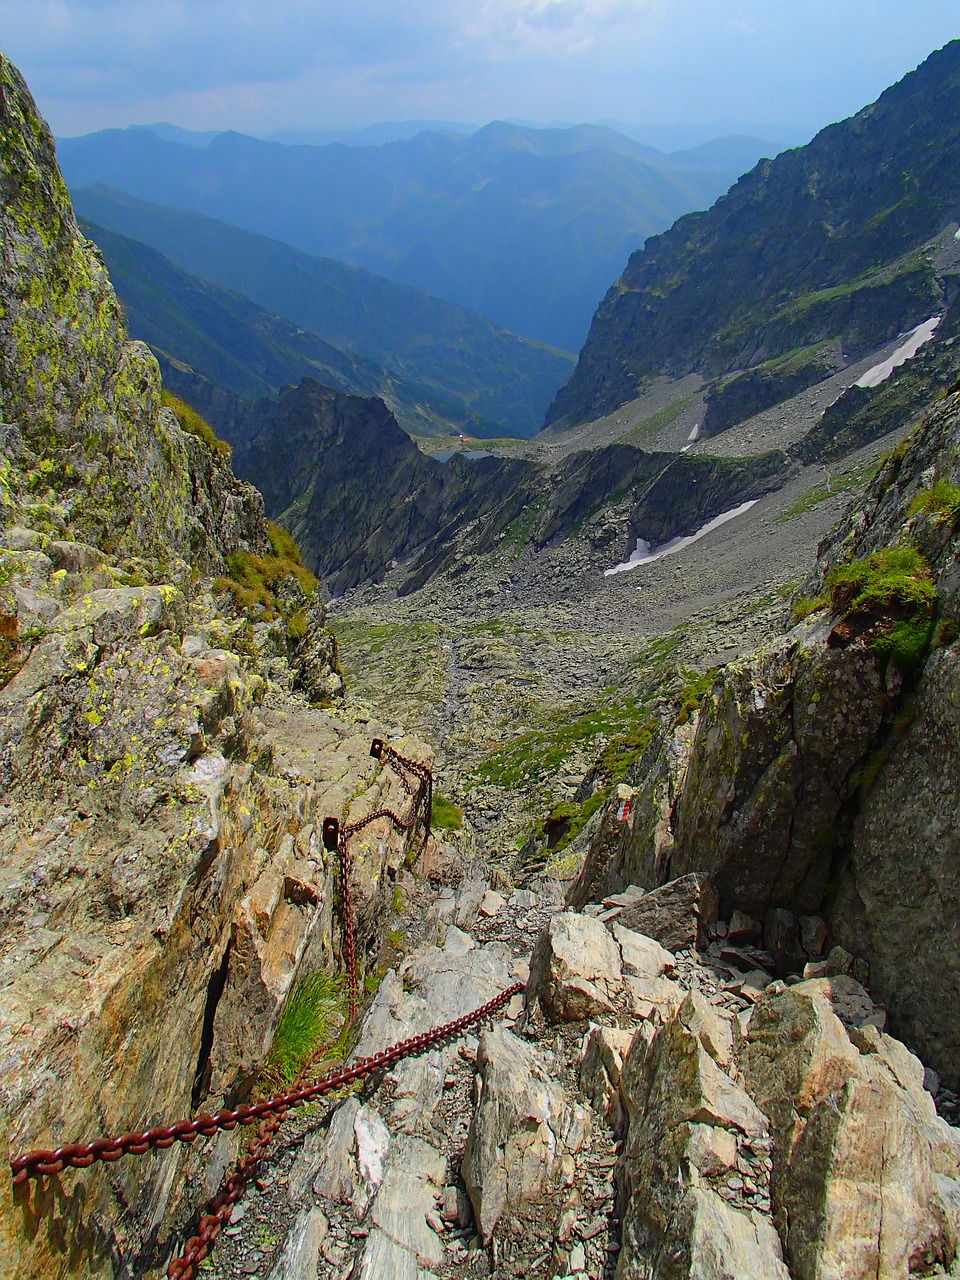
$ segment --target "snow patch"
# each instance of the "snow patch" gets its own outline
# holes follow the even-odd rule
[[[636,549],[626,561],[604,571],[604,575],[608,576],[633,569],[639,565],[649,563],[675,553],[696,542],[717,528],[749,510],[758,501],[754,499],[741,504],[735,508],[714,517],[692,535],[675,538],[653,549],[645,540],[638,538]]]
[[[921,346],[930,340],[939,324],[941,317],[937,315],[919,325],[908,334],[905,341],[893,353],[888,359],[870,369],[859,378],[855,385],[864,388],[874,388],[888,378],[895,368],[914,356]]]
[[[700,430],[700,425],[698,422],[693,428],[687,438],[687,442],[680,451],[682,453],[686,453],[695,441],[699,438]]]

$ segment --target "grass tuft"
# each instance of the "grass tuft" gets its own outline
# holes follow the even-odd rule
[[[929,652],[933,632],[936,592],[929,566],[917,547],[884,548],[864,559],[836,566],[827,574],[826,583],[834,616],[868,634],[868,647],[880,656],[893,661],[905,675],[917,671]]]
[[[232,447],[225,441],[219,439],[206,421],[185,402],[164,388],[161,394],[162,405],[172,411],[181,429],[199,439],[214,453],[228,461],[232,458]]]
[[[922,512],[928,514],[934,522],[954,525],[960,518],[960,486],[954,485],[943,479],[937,479],[931,488],[922,490],[913,497],[908,509],[908,515],[912,516]]]
[[[434,793],[432,802],[431,819],[431,828],[454,831],[461,829],[463,820],[463,811],[451,801],[438,793]]]
[[[813,613],[826,607],[829,603],[828,597],[824,595],[816,597],[810,597],[803,595],[798,595],[791,605],[791,622],[795,625],[809,616]]]
[[[320,971],[300,979],[287,999],[276,1026],[264,1073],[269,1081],[285,1086],[293,1082],[311,1056],[319,1050],[329,1046],[333,1050],[330,1056],[338,1056],[335,1051],[338,1040],[345,1032],[348,1024],[346,979],[343,975],[333,975]]]

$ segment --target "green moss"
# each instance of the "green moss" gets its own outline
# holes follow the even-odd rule
[[[864,559],[836,566],[827,574],[826,583],[833,615],[867,634],[869,648],[881,657],[892,660],[906,674],[914,672],[925,659],[930,647],[936,603],[936,590],[929,567],[918,548],[908,546],[883,549]]]
[[[164,388],[161,394],[161,404],[172,411],[181,429],[202,441],[210,451],[229,461],[232,456],[231,445],[217,437],[212,429],[202,417],[183,401]]]
[[[684,682],[677,699],[677,709],[674,721],[675,725],[685,725],[694,714],[698,712],[703,698],[712,686],[716,675],[716,670],[712,668],[702,673],[687,669],[681,671]]]
[[[933,627],[931,618],[920,615],[893,623],[889,630],[881,633],[871,640],[870,648],[881,657],[892,660],[903,673],[910,673],[919,669],[930,651]]]

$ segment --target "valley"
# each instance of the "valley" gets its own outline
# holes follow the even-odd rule
[[[337,636],[348,695],[379,718],[424,738],[436,749],[438,787],[463,809],[479,855],[520,883],[527,873],[521,851],[555,805],[588,800],[593,791],[582,783],[605,746],[666,707],[674,707],[714,669],[754,651],[789,624],[790,602],[809,571],[819,543],[884,453],[897,444],[903,433],[895,432],[832,467],[809,467],[744,514],[680,553],[611,577],[579,544],[538,551],[494,550],[402,597],[396,595],[397,569],[379,585],[355,588],[330,605],[330,626]]]

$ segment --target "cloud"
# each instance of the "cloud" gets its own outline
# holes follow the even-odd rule
[[[629,28],[632,39],[636,39],[639,29],[654,23],[657,16],[667,6],[660,0],[484,0],[477,19],[469,22],[468,32],[489,42],[494,53],[512,52],[526,54],[532,50],[575,54],[604,40],[614,28]]]

